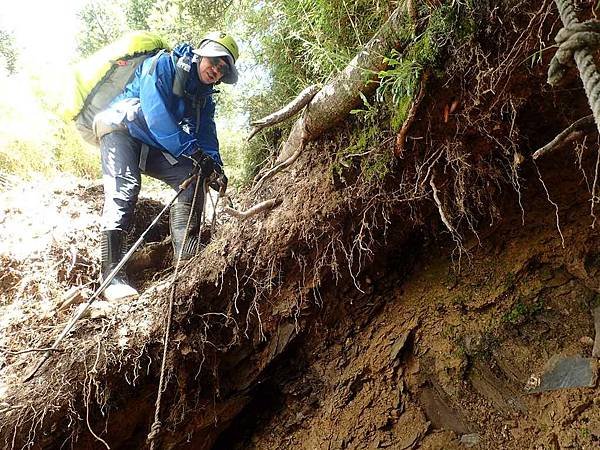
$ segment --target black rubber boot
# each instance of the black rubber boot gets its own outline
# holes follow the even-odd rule
[[[120,230],[109,230],[102,232],[101,246],[102,254],[102,279],[104,280],[118,264],[124,255],[124,233]],[[138,298],[139,294],[129,283],[124,269],[121,269],[114,277],[106,288],[103,293],[104,298],[109,301]]]
[[[175,263],[181,252],[181,261],[185,261],[190,259],[196,254],[198,247],[198,218],[196,213],[193,214],[191,220],[185,243],[183,241],[188,220],[192,207],[191,203],[179,202],[172,205],[170,211],[170,228],[174,254]]]

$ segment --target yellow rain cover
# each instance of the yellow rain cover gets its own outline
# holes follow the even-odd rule
[[[167,42],[157,34],[146,31],[131,31],[114,42],[102,48],[85,59],[76,64],[71,72],[73,86],[68,88],[64,100],[63,117],[68,120],[74,119],[81,111],[87,97],[108,72],[116,61],[159,49],[166,49],[170,48]]]

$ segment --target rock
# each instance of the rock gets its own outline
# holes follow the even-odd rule
[[[113,309],[113,305],[107,301],[101,300],[97,300],[91,304],[83,314],[80,318],[88,318],[93,319],[106,318],[112,313]],[[76,310],[76,314],[79,314],[80,310],[81,310],[87,307],[87,303],[83,304],[80,304]]]
[[[595,339],[593,348],[592,353],[593,358],[600,358],[600,306],[594,309],[593,311],[595,331]]]
[[[393,363],[396,360],[404,348],[411,334],[417,326],[416,323],[412,323],[409,327],[405,332],[396,339],[390,351],[390,358]]]
[[[587,336],[584,336],[580,338],[579,342],[583,345],[588,346],[592,346],[594,345],[594,341],[591,337]]]
[[[465,445],[467,447],[472,447],[479,444],[481,439],[478,433],[475,433],[471,434],[466,434],[462,436],[461,436],[460,440],[461,444]]]
[[[591,358],[583,358],[579,356],[566,356],[554,355],[546,364],[537,386],[533,385],[529,392],[536,393],[558,389],[584,387],[594,387],[597,379],[597,365],[595,359]]]

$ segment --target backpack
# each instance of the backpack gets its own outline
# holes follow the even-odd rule
[[[136,70],[141,63],[149,57],[156,56],[156,60],[163,53],[169,50],[169,45],[159,36],[153,33],[145,31],[134,31],[126,34],[116,41],[104,47],[77,64],[73,68],[74,84],[70,98],[63,112],[63,117],[68,120],[74,120],[77,128],[84,140],[93,145],[98,145],[92,126],[94,118],[98,113],[107,108],[114,98],[118,96],[132,79]],[[175,94],[182,96],[185,83],[188,74],[175,59],[176,73],[173,89]]]

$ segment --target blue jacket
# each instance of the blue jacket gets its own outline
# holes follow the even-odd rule
[[[215,105],[211,95],[215,92],[212,85],[204,85],[199,79],[195,62],[191,64],[191,69],[185,85],[186,97],[179,97],[172,92],[176,69],[173,60],[167,51],[160,55],[152,73],[150,73],[155,57],[148,58],[138,67],[131,82],[125,87],[124,92],[110,104],[113,105],[125,99],[139,99],[139,108],[127,115],[124,122],[133,137],[149,145],[166,151],[177,158],[182,154],[190,155],[201,150],[213,158],[217,163],[222,164],[214,119]],[[192,48],[189,44],[181,44],[172,51],[178,57],[186,56],[193,57]],[[195,102],[200,104],[198,117]]]

